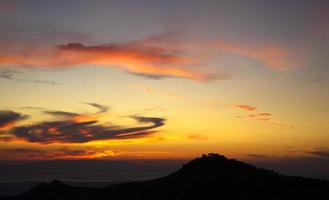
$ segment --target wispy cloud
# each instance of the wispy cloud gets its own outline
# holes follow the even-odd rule
[[[240,116],[240,118],[247,118],[259,120],[264,121],[270,120],[270,117],[273,115],[270,113],[254,113],[256,114],[251,114],[244,116]]]
[[[95,103],[86,103],[86,104],[94,107],[98,109],[100,111],[97,112],[98,114],[107,112],[109,110],[109,106],[99,104]]]
[[[237,108],[250,111],[253,111],[257,109],[258,108],[250,105],[242,104],[238,104],[234,106],[238,107]]]
[[[161,91],[153,87],[146,86],[141,84],[130,84],[129,87],[135,89],[141,90],[144,93],[150,95],[158,96],[160,97],[169,99],[174,100],[178,100],[183,99],[183,97],[182,95],[166,92]]]
[[[220,51],[224,53],[228,53],[235,54],[245,57],[251,58],[256,60],[262,63],[266,67],[279,71],[285,71],[297,68],[303,66],[303,62],[301,62],[302,58],[297,54],[298,50],[285,46],[286,45],[275,43],[277,44],[269,43],[264,44],[256,43],[246,43],[222,40],[215,45],[211,44]]]
[[[251,112],[251,114],[243,115],[238,115],[235,117],[242,119],[247,119],[260,121],[268,123],[274,125],[278,126],[285,127],[293,128],[293,126],[289,124],[278,121],[274,119],[273,118],[273,114],[268,112],[256,112],[256,110],[260,110],[257,107],[244,104],[238,104],[234,106],[237,108]]]
[[[27,82],[39,84],[60,85],[59,84],[59,83],[54,81],[46,80],[36,79],[32,79],[20,78],[16,75],[22,75],[22,72],[14,70],[4,69],[0,70],[0,78],[14,81],[23,82]]]
[[[0,130],[4,130],[9,129],[13,126],[19,121],[26,119],[30,116],[26,115],[9,110],[0,110]]]
[[[1,134],[6,134],[6,140],[10,139],[21,139],[31,143],[40,143],[44,144],[57,143],[82,143],[99,140],[109,140],[114,139],[118,140],[140,138],[149,136],[155,133],[154,129],[164,125],[166,120],[165,118],[155,117],[149,117],[137,115],[129,116],[136,121],[138,125],[126,127],[114,125],[102,125],[97,119],[98,115],[108,111],[108,107],[104,105],[92,103],[87,104],[99,109],[98,113],[83,114],[61,111],[44,111],[45,113],[61,118],[60,120],[50,121],[46,121],[34,124],[12,127],[7,125],[21,119],[25,116],[18,113],[7,111],[2,111],[1,123],[2,127],[7,127],[6,132]]]

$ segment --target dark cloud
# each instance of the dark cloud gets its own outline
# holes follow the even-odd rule
[[[35,110],[40,110],[44,109],[40,107],[28,106],[22,106],[24,107],[20,107],[20,109],[24,109]]]
[[[15,75],[20,73],[19,71],[13,70],[4,69],[0,71],[0,78],[6,79],[13,80]]]
[[[139,122],[144,123],[150,123],[148,122],[154,123],[155,128],[156,127],[164,125],[164,123],[165,119],[163,118],[151,117],[137,116],[133,116],[131,117]]]
[[[272,116],[272,114],[270,113],[258,113],[257,116]]]
[[[58,117],[69,117],[67,118],[77,117],[82,116],[80,117],[87,116],[89,115],[87,114],[81,114],[72,112],[60,111],[55,111],[45,110],[44,113]],[[107,112],[109,110],[109,106],[99,104],[95,103],[86,103],[84,104],[92,106],[100,110],[95,114],[99,114]]]
[[[14,148],[12,149],[0,149],[0,153],[13,154],[35,154],[46,153],[46,151],[37,149],[27,148]]]
[[[79,114],[71,112],[59,111],[44,111],[44,113],[55,116],[70,117],[78,116]]]
[[[0,70],[0,78],[14,81],[23,82],[29,82],[39,84],[60,85],[58,84],[60,83],[53,81],[46,80],[32,79],[26,79],[17,77],[17,75],[22,74],[22,72],[14,70],[4,69],[2,70]]]
[[[95,103],[86,103],[86,104],[94,107],[100,110],[99,111],[98,113],[103,113],[108,111],[109,110],[109,106],[99,104]]]
[[[136,121],[138,125],[126,127],[120,126],[114,124],[108,125],[102,125],[98,120],[98,115],[108,111],[109,107],[108,106],[95,103],[85,103],[98,109],[98,112],[89,114],[87,113],[80,114],[80,113],[61,111],[41,110],[45,113],[56,117],[57,119],[53,121],[43,121],[39,123],[19,126],[14,127],[11,123],[23,119],[27,117],[27,116],[11,111],[0,111],[0,129],[2,125],[5,129],[5,132],[2,131],[1,141],[8,140],[22,139],[32,143],[40,143],[44,144],[55,143],[83,143],[96,140],[126,139],[146,137],[156,132],[153,129],[164,125],[166,119],[158,117],[148,117],[137,115],[129,116]]]
[[[23,114],[8,110],[0,110],[0,128],[3,128],[11,124],[24,119],[28,118],[28,116]]]
[[[88,156],[92,156],[96,154],[101,152],[102,151],[98,151],[79,149],[71,149],[64,148],[60,149],[57,149],[54,151],[43,152],[38,154],[34,154],[30,155],[30,157],[40,159],[51,159],[68,158],[79,158]]]
[[[154,74],[147,74],[135,72],[126,71],[130,74],[138,76],[149,79],[157,80],[161,80],[165,78],[171,78],[175,76],[172,76],[168,75]]]
[[[150,135],[155,132],[150,130],[164,125],[165,119],[152,117],[135,116],[131,118],[133,118],[138,122],[142,124],[150,124],[150,125],[131,127],[125,128],[114,126],[109,126],[99,125],[97,120],[89,121],[77,122],[71,119],[58,121],[46,122],[39,123],[39,124],[23,126],[16,127],[10,130],[10,134],[18,138],[24,139],[29,142],[41,143],[46,144],[57,142],[62,143],[82,143],[97,140],[123,139],[127,139],[145,137]]]
[[[80,149],[76,150],[66,149],[61,149],[58,151],[57,149],[57,151],[60,155],[69,156],[77,156],[92,155],[96,153],[95,151],[91,151]]]

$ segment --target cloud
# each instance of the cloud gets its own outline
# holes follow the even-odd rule
[[[306,152],[309,154],[319,157],[326,159],[329,159],[329,150],[317,149],[312,151]]]
[[[98,114],[107,112],[109,109],[109,107],[108,106],[95,103],[86,103],[86,104],[94,107],[98,109],[99,109],[99,110]]]
[[[272,114],[270,113],[259,113],[256,115],[261,116],[272,116]]]
[[[271,123],[273,125],[284,127],[290,128],[294,128],[295,127],[291,125],[286,123],[275,121],[269,121],[269,123]]]
[[[204,136],[206,135],[196,134],[190,134],[192,135],[188,135],[187,138],[193,140],[201,141],[206,140],[208,140],[208,137]]]
[[[0,130],[6,130],[10,128],[16,123],[19,121],[23,120],[28,118],[29,116],[23,114],[8,110],[0,110]]]
[[[55,121],[42,121],[38,123],[18,126],[14,126],[14,122],[25,118],[26,116],[10,111],[1,111],[0,115],[1,127],[5,130],[0,133],[0,140],[4,141],[15,140],[24,140],[30,143],[39,143],[43,144],[58,143],[83,143],[98,140],[109,140],[114,139],[118,140],[140,138],[152,135],[157,132],[153,129],[165,125],[166,118],[154,117],[149,117],[137,115],[130,116],[130,118],[136,121],[138,125],[124,127],[112,124],[110,125],[103,125],[98,121],[99,115],[108,111],[108,106],[95,103],[85,103],[98,109],[98,112],[94,113],[86,113],[82,114],[78,113],[62,111],[55,111],[43,110],[44,113],[51,115],[57,118]]]
[[[79,121],[83,121],[97,118],[97,114],[105,113],[109,110],[109,106],[99,104],[95,103],[83,103],[85,104],[94,107],[98,109],[98,112],[89,114],[83,114],[71,112],[61,111],[54,111],[48,110],[42,111],[45,113],[56,117],[60,117],[71,118],[72,120]],[[27,108],[31,109],[31,107],[24,107],[22,108]],[[32,109],[35,109],[33,106]]]
[[[244,110],[253,111],[257,109],[258,108],[253,106],[242,104],[238,104],[234,106],[236,106],[236,107]]]
[[[157,96],[168,99],[173,100],[178,100],[183,98],[183,96],[176,94],[164,92],[159,90],[152,87],[147,86],[139,84],[132,84],[128,86],[131,88],[141,90],[146,94]]]
[[[42,152],[44,153],[34,154],[30,155],[31,158],[40,159],[73,159],[92,158],[96,158],[100,156],[104,156],[107,155],[109,156],[115,154],[111,150],[112,154],[107,153],[110,151],[104,151],[100,150],[96,151],[97,150],[80,149],[76,149],[60,148],[62,149],[57,149],[52,151]]]
[[[11,80],[15,79],[14,77],[15,75],[20,73],[19,71],[13,70],[4,69],[0,71],[0,78]]]
[[[241,118],[247,118],[259,120],[263,121],[267,121],[271,119],[269,118],[273,115],[270,113],[256,113],[254,114],[250,114],[246,116],[241,116]]]
[[[98,112],[94,113],[82,113],[84,114],[71,112],[61,111],[56,111],[44,110],[43,112],[49,115],[51,115],[55,117],[62,117],[75,122],[82,122],[93,121],[97,121],[99,114],[106,113],[109,109],[109,107],[108,106],[95,103],[83,103],[85,104],[94,107],[98,109]]]
[[[93,121],[77,122],[69,120],[46,122],[39,123],[39,124],[23,126],[16,127],[10,130],[10,134],[11,134],[17,138],[26,140],[26,141],[34,143],[41,143],[46,144],[55,143],[83,143],[98,140],[123,139],[128,139],[145,137],[150,135],[155,132],[150,130],[164,125],[165,119],[162,118],[138,117],[132,117],[136,120],[142,124],[149,124],[151,125],[133,127],[123,128],[119,128],[116,126],[106,126],[97,124],[99,121]]]
[[[250,114],[245,116],[241,116],[241,115],[236,116],[236,118],[243,119],[248,119],[260,121],[266,122],[273,125],[283,127],[293,128],[295,127],[289,124],[277,121],[276,122],[273,118],[272,120],[272,114],[268,113],[257,113],[255,114]]]
[[[273,116],[271,113],[265,112],[255,113],[257,109],[258,108],[253,106],[242,104],[238,104],[234,107],[245,110],[253,112],[251,113],[253,114],[244,115],[240,115],[236,116],[236,118],[243,119],[248,119],[261,121],[274,125],[282,127],[285,127],[294,128],[292,125],[274,120],[272,117]]]
[[[68,117],[74,117],[79,115],[80,114],[70,112],[60,111],[44,111],[44,113],[55,116]]]
[[[33,110],[41,110],[44,108],[32,106],[22,106],[24,107],[20,107],[20,109],[24,109]]]
[[[137,116],[133,116],[131,117],[141,123],[150,123],[150,122],[154,124],[155,128],[156,127],[164,125],[165,119],[163,118],[151,117]]]
[[[247,156],[258,159],[267,158],[269,158],[269,156],[261,154],[247,154]]]
[[[29,82],[39,84],[60,85],[59,84],[59,83],[54,81],[44,80],[34,79],[18,78],[17,75],[22,74],[22,72],[14,70],[4,69],[2,70],[0,70],[0,78],[14,81],[23,82]]]
[[[0,152],[11,153],[17,154],[15,153],[22,154],[27,154],[44,153],[47,151],[37,149],[27,148],[15,148],[11,149],[0,149]]]
[[[72,159],[93,158],[97,158],[99,157],[115,155],[116,154],[112,151],[108,150],[101,150],[79,149],[70,149],[66,148],[52,149],[48,150],[46,149],[26,148],[2,148],[4,149],[0,149],[0,153],[2,161],[3,160],[9,160],[13,158],[20,160],[29,159],[27,160],[34,159]]]
[[[174,77],[202,81],[209,81],[229,78],[224,74],[209,73],[195,68],[195,65],[203,66],[202,62],[187,54],[187,52],[177,48],[171,48],[169,44],[163,46],[163,42],[158,44],[155,42],[160,40],[147,38],[143,40],[127,42],[96,45],[88,45],[80,43],[69,43],[60,45],[49,49],[28,47],[29,51],[25,50],[17,50],[14,52],[5,52],[0,55],[0,64],[13,64],[28,67],[51,68],[67,68],[87,64],[91,64],[116,68],[135,75],[139,75],[145,77],[158,79]]]
[[[126,139],[140,138],[149,136],[155,133],[154,129],[164,125],[166,120],[165,118],[155,117],[149,117],[136,115],[129,117],[136,121],[138,125],[134,126],[125,127],[113,125],[101,125],[97,119],[98,115],[108,111],[108,106],[94,103],[86,103],[100,110],[96,113],[88,114],[83,114],[61,111],[43,111],[47,114],[57,117],[62,117],[62,119],[53,121],[46,121],[35,124],[12,127],[7,125],[24,118],[21,114],[10,111],[3,111],[0,113],[1,124],[3,127],[7,127],[6,137],[1,139],[9,140],[12,139],[21,139],[33,143],[40,143],[44,144],[57,143],[83,143],[97,140]]]
[[[303,62],[301,62],[300,54],[298,56],[297,50],[289,48],[284,45],[276,43],[277,44],[272,44],[246,43],[227,41],[222,40],[215,45],[215,48],[219,49],[221,52],[235,54],[242,56],[248,57],[256,60],[262,63],[267,67],[279,71],[286,71],[303,66]]]

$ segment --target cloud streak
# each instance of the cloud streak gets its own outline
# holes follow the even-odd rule
[[[21,72],[15,70],[11,70],[5,69],[4,70],[0,70],[0,78],[14,81],[23,82],[29,82],[39,84],[60,85],[58,84],[60,83],[53,81],[46,80],[34,79],[26,79],[17,77],[17,75],[22,74]]]
[[[48,159],[75,159],[92,158],[107,157],[116,155],[113,151],[109,150],[103,150],[81,149],[71,149],[67,148],[51,149],[43,149],[31,148],[25,147],[27,148],[6,148],[0,149],[0,153],[2,161],[3,160],[9,160],[13,158],[21,160],[28,159],[28,160],[33,159],[39,160]]]
[[[281,44],[263,44],[255,43],[257,44],[239,43],[230,41],[226,41],[222,40],[215,45],[215,47],[222,52],[226,53],[235,54],[249,58],[254,59],[262,63],[267,67],[274,70],[279,71],[286,71],[297,68],[303,66],[302,62],[300,62],[300,56],[296,55],[298,51],[287,47]]]
[[[109,107],[108,106],[95,103],[84,103],[86,104],[94,107],[100,110],[99,111],[98,113],[97,111],[98,114],[107,112],[109,109]]]
[[[286,123],[281,122],[273,120],[273,115],[270,113],[266,112],[262,112],[256,113],[257,107],[244,104],[239,104],[235,105],[235,109],[236,108],[248,111],[249,112],[251,112],[251,114],[245,115],[237,115],[236,117],[241,119],[245,119],[256,120],[269,123],[270,124],[278,126],[285,127],[293,128],[293,126]]]
[[[157,96],[168,99],[173,100],[179,100],[183,98],[183,96],[176,94],[164,92],[159,90],[152,87],[147,86],[140,84],[133,84],[129,85],[130,88],[137,89],[143,91],[145,94]]]
[[[244,104],[238,104],[234,106],[238,107],[237,108],[249,111],[253,111],[257,109],[257,107],[252,106]]]

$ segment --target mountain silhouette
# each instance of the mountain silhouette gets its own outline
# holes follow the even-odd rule
[[[152,180],[136,182],[124,183],[102,188],[94,188],[74,187],[55,180],[49,183],[43,183],[36,186],[26,193],[20,195],[2,198],[1,200],[79,200],[103,200],[107,199],[120,200],[170,200],[207,199],[254,200],[279,200],[321,199],[325,200],[329,199],[329,181],[316,179],[311,179],[299,177],[291,177],[279,174],[272,171],[263,169],[235,160],[227,158],[221,155],[211,153],[197,158],[184,165],[181,169],[167,176]]]

